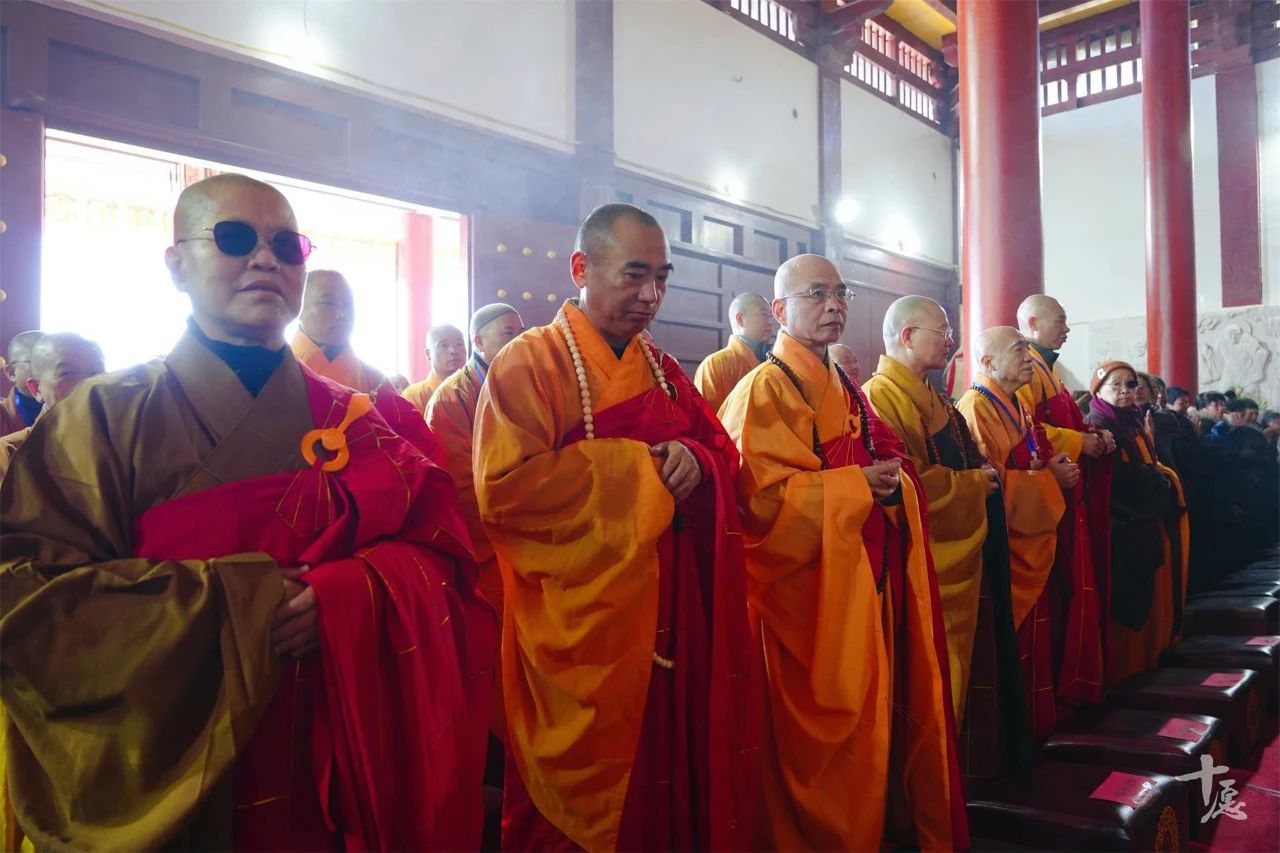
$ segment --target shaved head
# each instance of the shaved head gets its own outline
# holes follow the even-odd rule
[[[462,368],[466,361],[467,351],[465,339],[461,331],[452,325],[439,325],[431,328],[427,334],[426,345],[427,354],[431,362],[433,372],[440,376],[448,376]]]
[[[836,363],[855,384],[860,384],[860,363],[852,349],[844,344],[836,343],[829,347],[828,352],[831,360]]]
[[[44,334],[31,349],[31,367],[30,392],[49,407],[66,397],[82,380],[104,372],[104,359],[100,347],[95,343],[73,333]]]
[[[289,207],[283,193],[270,184],[238,173],[224,173],[211,176],[188,186],[180,194],[174,209],[174,240],[189,236],[192,232],[212,225],[210,218],[217,210],[219,200],[227,194],[248,189],[275,194]],[[292,210],[290,206],[289,213],[292,219]]]
[[[1016,328],[1009,326],[996,326],[983,331],[975,340],[973,346],[973,356],[981,368],[981,362],[988,356],[995,357],[1014,347],[1024,339]]]
[[[348,346],[354,325],[354,297],[352,289],[342,273],[331,270],[316,270],[309,273],[306,279],[299,325],[304,333],[320,346]]]
[[[737,294],[730,304],[728,314],[731,329],[734,334],[741,335],[753,341],[764,342],[772,339],[774,330],[769,300],[757,293],[751,292]]]
[[[621,202],[602,205],[594,209],[581,224],[575,240],[575,251],[584,253],[593,260],[600,260],[608,250],[617,244],[614,226],[620,219],[631,219],[646,227],[661,228],[660,223],[650,214],[637,206]]]
[[[889,306],[882,324],[882,336],[887,349],[902,345],[899,338],[902,331],[911,327],[931,327],[936,328],[946,323],[947,315],[941,305],[934,300],[923,296],[913,295],[900,298]]]
[[[13,337],[9,343],[4,371],[6,375],[22,393],[30,396],[27,386],[28,381],[31,377],[31,368],[30,364],[32,347],[45,334],[40,330],[30,330],[19,333]]]
[[[477,310],[472,318],[471,325],[473,350],[487,363],[491,363],[501,349],[523,331],[523,322],[517,310],[507,303],[492,303]]]
[[[802,254],[789,259],[780,266],[775,275],[774,284],[774,294],[776,299],[807,290],[812,283],[828,284],[833,280],[840,283],[841,278],[837,268],[828,258],[814,254]]]
[[[928,370],[945,368],[953,343],[953,335],[945,309],[934,300],[923,296],[913,295],[900,298],[889,306],[882,324],[882,333],[886,354],[922,378]]]
[[[1057,299],[1043,294],[1032,294],[1022,301],[1017,311],[1017,320],[1020,331],[1028,340],[1040,346],[1056,351],[1065,343],[1069,330],[1065,309]]]

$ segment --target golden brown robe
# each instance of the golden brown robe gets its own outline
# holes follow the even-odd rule
[[[725,399],[739,381],[760,363],[756,355],[739,335],[732,335],[728,346],[707,356],[696,370],[693,381],[695,386],[714,412],[718,412]]]
[[[291,349],[296,359],[320,375],[363,393],[372,393],[380,389],[387,381],[386,377],[374,368],[358,359],[355,355],[350,346],[345,347],[335,360],[331,361],[320,347],[302,331],[298,329],[291,343]],[[391,390],[389,383],[386,390]]]
[[[930,540],[946,628],[953,701],[957,721],[963,721],[982,581],[983,542],[987,534],[986,497],[986,475],[980,469],[958,470],[943,465],[929,446],[933,436],[950,427],[949,402],[893,357],[881,355],[876,372],[862,386],[875,411],[903,441],[925,491],[929,513]]]
[[[0,487],[5,553],[31,555],[0,561],[0,635],[7,666],[22,662],[24,679],[40,679],[27,689],[6,678],[2,691],[9,715],[7,760],[10,777],[50,772],[52,801],[14,801],[18,814],[38,814],[42,825],[61,825],[63,813],[86,815],[86,824],[68,826],[67,833],[98,849],[142,849],[172,840],[202,807],[245,743],[276,684],[280,665],[265,639],[282,593],[276,563],[264,554],[247,553],[208,561],[158,561],[134,557],[134,520],[153,506],[227,482],[305,468],[297,438],[313,427],[304,380],[290,353],[255,399],[225,365],[188,332],[164,362],[152,362],[109,377],[93,379],[42,417]],[[107,706],[118,718],[115,738],[101,739],[101,726],[87,726],[79,735],[62,726],[54,743],[40,718],[14,714],[14,707],[29,709],[36,694],[66,708],[97,697],[128,696],[128,707]],[[222,648],[220,677],[190,659],[186,650]],[[35,771],[28,741],[44,755],[65,754],[67,765]],[[155,588],[150,595],[105,595],[86,602],[88,590],[122,590],[150,582]],[[13,627],[31,621],[28,613],[55,614],[40,632]],[[96,622],[102,638],[95,645],[83,642],[85,629]],[[76,654],[59,654],[59,637],[73,644]],[[35,837],[37,847],[59,844],[54,838]],[[141,767],[166,768],[165,773],[139,773]],[[126,801],[136,809],[125,815],[117,810]],[[19,689],[35,691],[31,697],[11,694]],[[64,800],[77,792],[73,811]],[[94,720],[93,707],[80,712]]]
[[[412,384],[406,388],[402,396],[422,412],[425,416],[429,402],[433,394],[440,386],[447,377],[438,373],[433,369],[429,376],[424,380]]]
[[[16,389],[11,389],[7,395],[0,399],[0,437],[28,428],[26,423],[17,407],[16,400]]]
[[[28,427],[0,438],[0,481],[2,481],[11,464],[12,460],[31,432],[32,427]]]
[[[891,583],[881,589],[863,538],[863,527],[877,505],[860,466],[825,468],[813,446],[815,425],[819,442],[862,441],[861,425],[851,414],[852,402],[833,365],[827,365],[783,331],[772,350],[797,375],[800,390],[777,365],[766,362],[747,375],[726,398],[720,417],[743,456],[738,490],[747,548],[748,602],[766,661],[764,827],[759,843],[770,849],[877,850],[886,834],[886,810],[896,830],[904,814],[911,842],[926,850],[950,849],[954,843],[951,807],[953,777],[948,768],[948,699],[943,683],[945,640],[936,636],[927,555],[918,496],[909,476],[903,472],[901,505],[882,507],[895,532],[906,540],[901,569],[906,578],[906,601],[894,605]],[[911,760],[896,767],[890,756],[902,745]],[[911,708],[893,706],[898,695],[910,696]],[[908,684],[895,686],[895,671],[907,673]],[[905,614],[905,624],[895,624],[895,608]],[[894,647],[895,637],[907,638],[903,647]]]

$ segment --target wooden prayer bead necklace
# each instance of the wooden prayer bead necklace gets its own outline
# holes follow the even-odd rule
[[[562,314],[557,319],[557,323],[565,337],[571,356],[577,380],[582,408],[585,440],[594,440],[594,414],[586,372],[573,330],[567,317]],[[656,384],[662,388],[664,393],[673,399],[675,395],[665,376],[665,372],[659,363],[651,344],[642,337],[641,347],[655,379]]]
[[[578,384],[583,414],[584,440],[594,440],[594,418],[589,386],[587,381],[586,372],[578,346],[568,318],[562,315],[557,318],[557,323],[565,337],[571,356]],[[655,354],[652,345],[641,337],[641,347],[652,372],[656,383],[673,400],[675,395]],[[676,667],[674,659],[666,658],[653,651],[652,656],[653,663],[660,668],[670,671]]]
[[[862,443],[873,460],[877,458],[870,435],[868,414],[860,396],[854,389],[851,381],[839,365],[834,365],[842,384],[857,408],[859,417],[860,429]],[[769,362],[779,367],[792,383],[803,398],[803,387],[793,370],[772,351],[765,356]],[[814,453],[819,459],[824,470],[829,467],[818,433],[815,418],[812,439]]]
[[[877,460],[870,434],[868,413],[859,393],[857,393],[851,381],[837,363],[835,367],[840,380],[846,391],[858,410],[862,441],[873,461]],[[876,581],[877,594],[882,593],[888,580],[890,551],[889,537],[886,533],[883,541],[881,571]],[[772,352],[768,352],[767,360],[781,369],[804,399],[803,388],[797,376],[788,365]],[[829,469],[829,462],[822,447],[816,424],[816,410],[812,438],[814,452],[818,459],[823,470]]]

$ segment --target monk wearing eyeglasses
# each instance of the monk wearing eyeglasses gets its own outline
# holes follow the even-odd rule
[[[930,540],[945,623],[955,717],[962,730],[959,753],[963,777],[975,779],[997,778],[1028,767],[1033,752],[1016,635],[1013,626],[1007,528],[999,477],[976,443],[962,414],[929,384],[928,371],[944,368],[954,337],[945,308],[925,296],[905,296],[890,304],[881,327],[886,351],[863,388],[877,414],[903,441],[928,498]]]
[[[37,423],[0,487],[0,652],[6,669],[1,691],[10,739],[5,757],[13,815],[36,849],[477,849],[482,834],[482,774],[496,635],[496,617],[476,592],[476,570],[452,482],[427,456],[435,444],[419,414],[394,393],[371,399],[301,366],[283,340],[285,328],[299,312],[307,248],[287,199],[273,186],[226,173],[184,189],[175,209],[175,242],[164,254],[174,284],[192,300],[187,332],[165,359],[87,381]]]
[[[766,849],[876,850],[884,843],[913,845],[925,850],[964,849],[969,841],[956,759],[945,634],[930,557],[924,496],[902,444],[873,411],[860,390],[830,359],[828,347],[844,332],[851,294],[834,265],[819,255],[802,255],[786,261],[777,271],[772,312],[783,329],[766,360],[735,387],[721,409],[721,419],[743,456],[737,490],[746,543],[749,611],[766,661],[764,811],[756,846]]]

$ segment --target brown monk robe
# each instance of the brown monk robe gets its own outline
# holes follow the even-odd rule
[[[426,350],[431,366],[431,372],[426,379],[409,385],[403,393],[403,397],[416,407],[425,415],[430,398],[443,381],[463,367],[467,357],[467,349],[462,333],[456,328],[450,325],[440,325],[432,328],[428,333],[426,341]]]
[[[1092,403],[1087,423],[1113,433],[1120,450],[1112,471],[1110,500],[1111,522],[1111,579],[1106,679],[1110,685],[1157,665],[1160,655],[1180,636],[1182,608],[1186,597],[1189,530],[1181,484],[1175,472],[1159,464],[1143,412],[1136,406],[1137,376],[1131,365],[1115,360],[1102,363],[1091,375]]]
[[[697,369],[693,381],[713,412],[717,412],[736,383],[762,361],[775,332],[768,301],[759,294],[748,292],[739,294],[730,303],[729,318],[733,336],[726,347],[707,356]]]
[[[350,340],[355,318],[354,297],[350,285],[340,273],[329,270],[310,271],[307,277],[298,329],[291,344],[294,355],[299,361],[319,374],[363,393],[373,393],[379,390],[392,390],[386,378],[381,372],[359,360],[351,349]]]
[[[1079,479],[1079,468],[1064,454],[1052,454],[1042,430],[1038,429],[1015,395],[1018,388],[1028,381],[1034,369],[1026,340],[1013,327],[1001,326],[983,331],[969,348],[978,370],[972,385],[957,404],[981,450],[1000,475],[1005,504],[1009,541],[1013,618],[1021,643],[1024,683],[1032,720],[1035,737],[1045,738],[1055,729],[1057,705],[1053,668],[1049,577],[1054,564],[1058,524],[1065,509],[1063,489],[1072,487]]]
[[[946,641],[929,554],[927,511],[900,441],[871,410],[859,390],[827,357],[827,348],[845,329],[850,293],[833,264],[820,256],[803,255],[784,262],[775,276],[774,316],[783,327],[767,361],[741,381],[721,408],[721,419],[744,457],[737,490],[747,547],[748,599],[757,640],[766,658],[764,818],[755,842],[760,849],[876,850],[881,844],[910,844],[925,850],[964,849],[968,835],[955,751]]]
[[[18,333],[10,342],[3,370],[12,387],[8,394],[0,401],[0,437],[28,428],[33,424],[40,411],[41,405],[29,392],[28,383],[31,376],[30,361],[31,348],[44,333],[37,330]]]
[[[165,359],[89,380],[40,419],[0,486],[0,655],[5,663],[0,693],[9,722],[4,760],[16,819],[37,849],[475,849],[480,841],[482,771],[496,626],[492,611],[478,595],[464,527],[449,477],[423,454],[434,444],[422,418],[396,394],[371,398],[319,376],[294,360],[283,333],[299,310],[308,240],[297,232],[293,210],[278,189],[244,176],[224,173],[196,183],[180,194],[165,264],[193,307],[187,332]]]
[[[1049,583],[1055,588],[1051,596],[1054,668],[1060,716],[1071,716],[1081,703],[1096,703],[1101,700],[1107,576],[1106,546],[1109,538],[1109,516],[1105,504],[1115,441],[1109,431],[1090,429],[1060,375],[1056,355],[1070,333],[1065,310],[1057,300],[1040,293],[1025,298],[1017,313],[1020,332],[1028,341],[1033,362],[1032,380],[1017,390],[1019,401],[1045,431],[1054,453],[1064,453],[1081,467],[1081,480],[1066,493],[1066,507],[1059,525],[1055,564]]]
[[[962,777],[989,778],[1006,775],[1027,766],[1033,752],[1016,635],[1013,625],[1007,529],[998,475],[977,447],[961,414],[927,382],[927,371],[945,367],[953,334],[944,308],[928,297],[906,296],[892,303],[882,324],[886,353],[863,388],[876,412],[903,441],[927,496],[930,540],[946,628],[953,701],[961,731],[958,747]]]
[[[30,356],[30,377],[27,385],[28,393],[40,401],[46,412],[72,392],[83,380],[103,373],[105,369],[102,351],[97,344],[71,333],[56,333],[42,336],[32,348]],[[2,480],[12,459],[29,435],[33,427],[0,438],[0,480]]]

